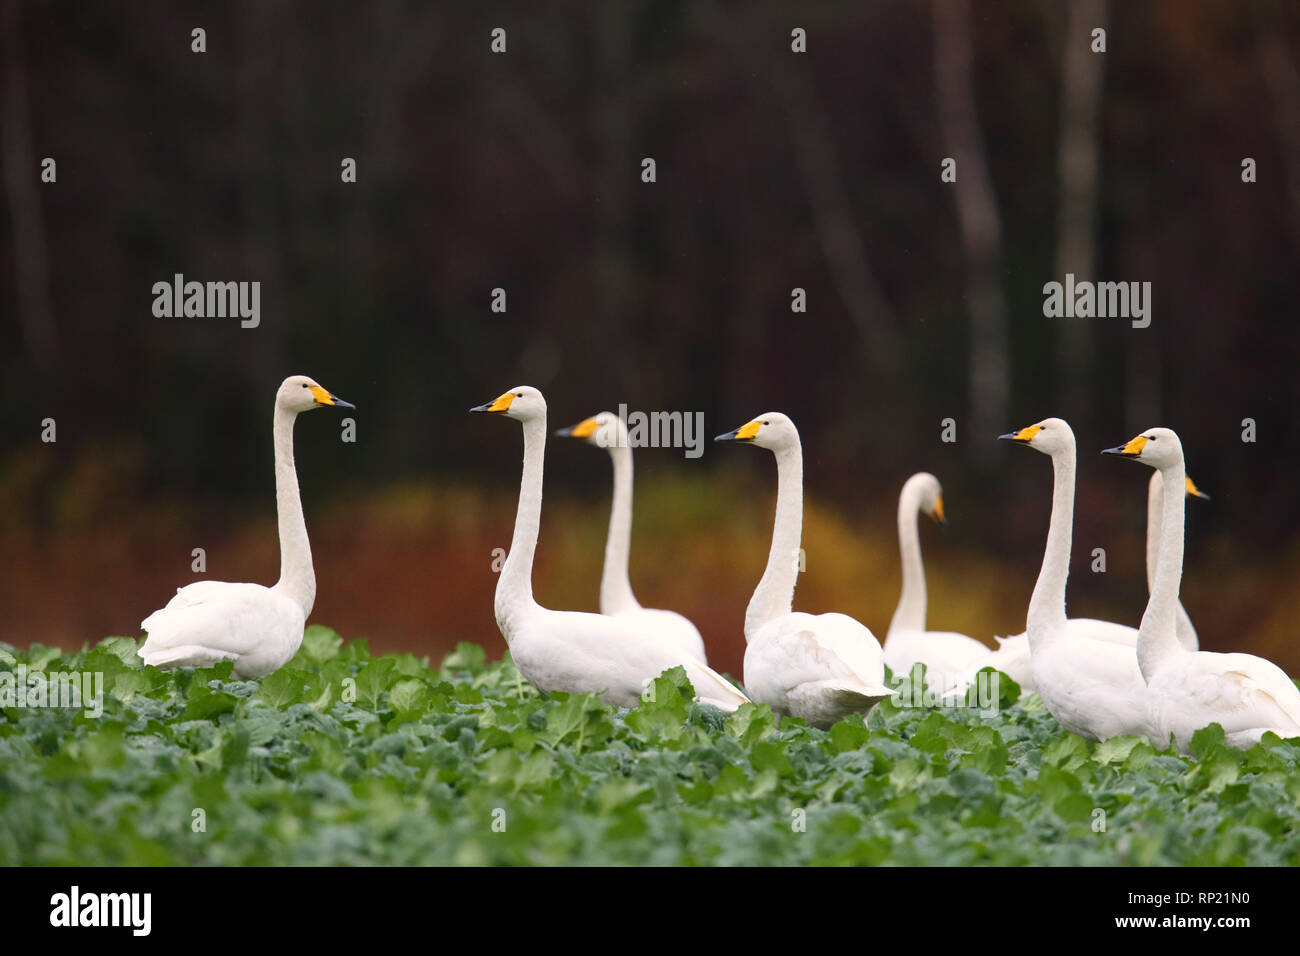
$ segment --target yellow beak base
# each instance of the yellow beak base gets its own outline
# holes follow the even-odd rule
[[[1127,457],[1135,457],[1139,456],[1148,440],[1145,436],[1137,436],[1125,445],[1121,450],[1120,454]]]

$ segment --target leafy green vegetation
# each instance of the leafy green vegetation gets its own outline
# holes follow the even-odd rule
[[[33,687],[58,671],[90,671],[104,674],[103,715],[70,708],[2,706],[0,724],[0,864],[1163,864],[1275,864],[1300,862],[1300,743],[1271,738],[1246,752],[1226,747],[1217,725],[1198,733],[1190,759],[1128,737],[1095,745],[1062,731],[1037,700],[1012,686],[995,714],[880,705],[864,723],[845,721],[822,733],[748,704],[732,716],[692,702],[680,668],[657,679],[643,704],[629,711],[607,707],[593,696],[539,695],[507,661],[488,664],[480,647],[463,644],[436,669],[408,654],[371,657],[364,640],[346,644],[328,628],[312,626],[291,665],[259,682],[231,680],[230,666],[166,673],[140,665],[132,638],[113,637],[73,655],[37,645],[22,651],[0,644],[0,672],[31,671]]]

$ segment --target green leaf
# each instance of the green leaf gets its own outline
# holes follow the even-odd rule
[[[95,648],[117,657],[124,664],[134,667],[143,666],[137,654],[138,645],[135,638],[123,636],[105,638]]]
[[[1216,722],[1194,732],[1189,745],[1189,752],[1198,760],[1205,760],[1209,755],[1225,746],[1226,737],[1223,727]]]
[[[184,716],[184,720],[210,720],[222,714],[232,712],[238,704],[239,699],[232,694],[221,691],[215,691],[204,687],[192,694],[186,705]]]
[[[122,728],[116,725],[110,725],[87,736],[81,745],[81,756],[86,766],[93,770],[111,770],[123,767],[127,763]]]
[[[283,668],[263,678],[255,696],[277,709],[282,709],[300,701],[311,675],[305,672],[287,667]]]
[[[535,786],[545,781],[550,777],[554,763],[554,758],[550,752],[539,748],[535,750],[525,758],[516,775],[514,792],[517,793],[525,787]]]
[[[394,712],[401,713],[412,713],[422,711],[424,706],[430,695],[428,686],[421,680],[409,678],[395,683],[389,693],[389,705]]]
[[[337,657],[343,642],[342,638],[330,628],[319,625],[311,625],[306,628],[298,654],[307,661],[319,665]]]
[[[771,770],[781,777],[792,777],[795,773],[794,768],[787,756],[785,745],[779,742],[766,740],[756,742],[750,750],[750,763],[756,771]]]
[[[1137,746],[1144,743],[1144,738],[1134,735],[1126,735],[1109,738],[1099,743],[1093,753],[1093,759],[1103,766],[1118,762],[1126,761]]]
[[[686,711],[686,705],[694,698],[694,690],[682,666],[679,665],[664,671],[661,675],[650,682],[642,696],[639,708],[647,712],[666,709],[675,714],[680,713],[684,718]]]
[[[486,664],[486,654],[483,648],[475,643],[459,642],[455,650],[444,659],[441,667],[442,671],[459,670],[464,670],[476,675],[481,673],[484,669]]]
[[[1157,753],[1155,749],[1149,742],[1139,741],[1130,752],[1124,764],[1124,772],[1133,773],[1140,771],[1152,761]]]
[[[546,728],[538,737],[551,746],[555,746],[572,734],[576,736],[584,722],[585,711],[588,701],[587,696],[571,696],[546,711]]]
[[[741,739],[742,743],[748,745],[777,731],[777,719],[767,704],[742,703],[729,717],[727,723],[727,732]]]
[[[378,710],[380,698],[386,689],[395,666],[395,660],[391,658],[377,658],[369,661],[359,670],[356,677],[359,700],[366,708],[373,712]]]
[[[225,767],[235,766],[243,762],[247,755],[250,744],[250,735],[246,730],[238,729],[226,735],[222,744],[221,755],[221,765]]]
[[[943,754],[952,746],[952,724],[938,711],[931,713],[922,720],[910,742],[911,746],[924,753]]]
[[[1044,762],[1068,771],[1076,770],[1088,760],[1088,743],[1083,738],[1071,733],[1064,733],[1043,748],[1043,758]]]
[[[114,675],[111,682],[111,693],[117,700],[127,703],[138,694],[147,693],[153,689],[153,681],[145,670],[122,670]]]
[[[1081,792],[1076,792],[1057,799],[1053,804],[1053,810],[1059,818],[1067,822],[1087,822],[1091,820],[1094,808],[1094,800],[1086,794]]]
[[[863,749],[872,734],[864,725],[858,725],[845,721],[839,721],[831,727],[828,735],[831,753],[837,754]]]
[[[1049,764],[1045,764],[1040,768],[1036,781],[1036,788],[1044,800],[1054,803],[1062,797],[1080,790],[1082,785],[1080,780],[1068,771]]]
[[[1236,782],[1240,775],[1240,768],[1236,760],[1225,754],[1214,759],[1211,765],[1209,779],[1206,790],[1211,793],[1221,793],[1225,787]]]

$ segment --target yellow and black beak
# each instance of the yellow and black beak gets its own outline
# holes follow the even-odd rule
[[[1187,495],[1197,497],[1206,500],[1210,500],[1210,496],[1199,489],[1189,476],[1185,476],[1185,487]]]
[[[1138,436],[1133,439],[1124,445],[1106,449],[1101,452],[1105,455],[1114,455],[1126,458],[1137,458],[1140,454],[1148,440],[1145,436]]]
[[[326,406],[355,409],[356,406],[339,398],[318,385],[311,385],[309,388],[318,406]]]
[[[757,435],[762,424],[759,420],[752,420],[746,424],[729,432],[716,436],[714,441],[752,441]]]
[[[508,392],[501,395],[496,399],[491,402],[476,406],[469,409],[470,413],[502,413],[508,410],[515,397],[513,393]]]
[[[1032,425],[1021,429],[1015,432],[1005,434],[998,436],[998,440],[1007,440],[1014,441],[1020,444],[1028,444],[1037,434],[1041,430],[1040,426]]]
[[[587,439],[596,432],[598,425],[596,418],[591,417],[573,426],[559,429],[554,433],[556,437],[569,437],[581,439]]]
[[[943,499],[940,495],[936,500],[935,509],[928,515],[936,524],[942,527],[946,527],[947,523],[944,511]]]

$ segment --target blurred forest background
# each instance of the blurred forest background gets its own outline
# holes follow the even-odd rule
[[[604,409],[703,411],[709,437],[771,409],[790,413],[805,439],[807,563],[795,607],[855,614],[883,638],[898,595],[896,493],[912,471],[933,470],[944,484],[950,529],[922,528],[933,626],[983,637],[1019,632],[1042,553],[1050,505],[1050,461],[993,438],[1053,414],[1071,420],[1081,449],[1069,610],[1137,625],[1147,598],[1142,567],[1147,471],[1096,454],[1157,423],[1178,429],[1208,503],[1190,502],[1184,600],[1208,650],[1255,650],[1300,674],[1300,418],[1300,277],[1300,4],[1284,0],[746,2],[326,3],[284,0],[110,4],[0,0],[3,217],[0,242],[0,641],[76,646],[109,634],[140,634],[137,622],[197,577],[273,584],[278,568],[269,423],[274,390],[285,374],[305,372],[356,405],[357,442],[342,443],[338,415],[320,411],[298,421],[296,454],[320,588],[313,619],[372,645],[439,657],[461,639],[504,650],[492,616],[492,549],[509,545],[519,476],[519,426],[465,414],[516,383],[541,387],[555,428]],[[698,461],[667,448],[638,451],[631,580],[643,605],[675,608],[698,622],[717,666],[739,675],[744,607],[766,560],[776,483],[769,453],[710,445]],[[535,593],[549,607],[595,609],[608,505],[610,469],[603,453],[574,442],[550,444]],[[1152,282],[1152,323],[1043,317],[1044,282],[1079,279]],[[154,318],[152,286],[178,273],[196,281],[261,281],[261,321]],[[939,181],[943,157],[958,159],[957,183]],[[40,182],[42,158],[57,159],[57,183]],[[357,159],[357,183],[341,183],[342,158]],[[507,53],[490,52],[492,28],[507,30]],[[807,313],[791,313],[792,288],[806,289]],[[657,160],[657,183],[641,182],[642,158]],[[506,289],[508,312],[490,311],[493,288]],[[190,571],[195,547],[207,550],[207,574]],[[807,31],[807,53],[791,52],[792,29]],[[41,442],[42,419],[56,419],[57,442]],[[1242,183],[1244,157],[1257,161],[1258,182]],[[1089,570],[1096,547],[1107,550],[1106,573]],[[206,53],[191,52],[193,28],[206,30]],[[1257,442],[1242,442],[1242,419],[1256,420]],[[1091,52],[1094,28],[1106,29],[1106,53]],[[956,443],[940,441],[946,417],[956,419]]]

